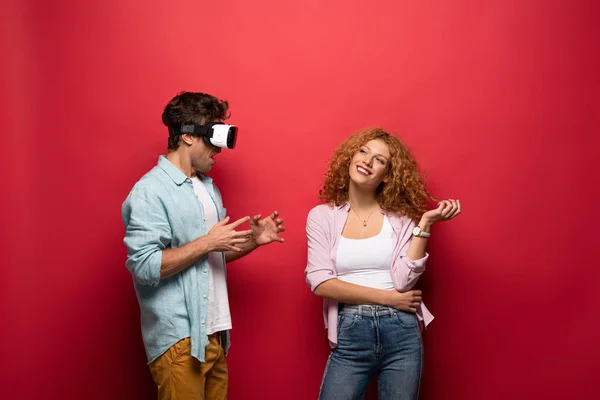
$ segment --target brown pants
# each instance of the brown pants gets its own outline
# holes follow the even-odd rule
[[[205,364],[190,355],[191,346],[189,338],[183,339],[171,347],[149,365],[153,379],[158,387],[158,400],[225,400],[227,396],[228,373],[226,360],[219,333],[209,335],[209,343],[205,350]]]

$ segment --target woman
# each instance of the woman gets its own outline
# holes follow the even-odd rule
[[[412,289],[425,268],[428,255],[425,251],[432,227],[436,223],[453,218],[461,212],[459,200],[440,200],[437,208],[427,211],[427,201],[431,199],[422,182],[411,154],[398,138],[378,128],[360,130],[340,145],[331,162],[319,197],[325,202],[310,211],[307,221],[308,253],[307,282],[316,295],[323,297],[326,326],[332,351],[326,365],[319,396],[321,400],[339,399],[343,400],[362,399],[373,376],[378,373],[379,400],[417,399],[421,375],[422,345],[418,320],[429,323],[433,318],[421,301],[421,292]]]

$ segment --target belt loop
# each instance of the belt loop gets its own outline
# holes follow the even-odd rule
[[[358,315],[361,316],[362,316],[363,308],[363,306],[362,305],[358,305]]]

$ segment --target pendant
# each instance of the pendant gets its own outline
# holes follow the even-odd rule
[[[367,226],[367,222],[365,221],[363,221],[363,227],[366,227]]]

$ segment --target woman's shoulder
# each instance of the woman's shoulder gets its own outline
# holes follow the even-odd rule
[[[327,203],[323,203],[318,205],[314,207],[309,211],[308,218],[313,219],[320,220],[333,218],[333,217],[340,207],[332,204]]]

